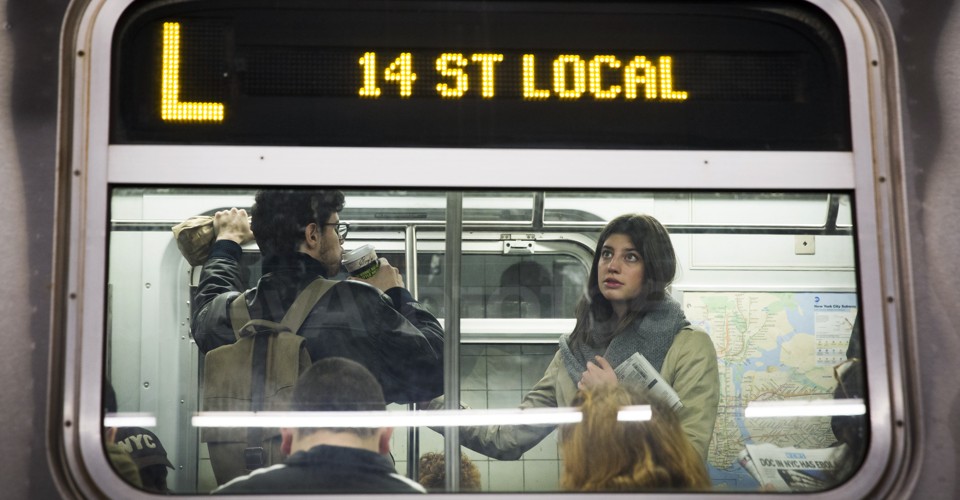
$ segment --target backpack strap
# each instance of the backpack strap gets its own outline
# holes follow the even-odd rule
[[[281,321],[281,325],[285,327],[295,334],[312,311],[314,307],[322,297],[337,282],[321,278],[317,278],[301,291]]]
[[[231,322],[231,325],[235,334],[235,340],[238,340],[242,337],[241,333],[246,325],[251,321],[249,310],[246,301],[246,291],[235,298],[231,304],[229,314]]]
[[[298,295],[294,302],[285,314],[280,324],[295,335],[320,298],[337,282],[318,277],[302,291]],[[253,327],[274,327],[276,323],[263,320],[252,320],[249,311],[246,301],[246,291],[234,299],[230,306],[230,315],[231,325],[234,331],[236,340],[246,335],[242,332]]]
[[[257,412],[263,410],[265,393],[267,361],[270,335],[261,335],[260,333],[279,333],[285,331],[295,334],[321,298],[337,282],[318,277],[301,291],[282,319],[280,323],[264,320],[250,319],[249,310],[246,303],[245,294],[241,294],[231,305],[231,321],[237,339],[247,336],[252,336],[254,341],[251,386],[251,410]],[[265,455],[262,445],[263,428],[258,427],[250,427],[247,433],[247,446],[244,452],[244,459],[247,470],[252,470],[262,467],[265,463]],[[246,319],[244,323],[239,322]]]
[[[270,337],[266,335],[256,335],[251,339],[254,342],[252,356],[251,399],[251,411],[256,412],[262,411],[264,404],[266,377],[266,367],[269,350],[269,343]],[[244,457],[245,467],[250,471],[263,467],[266,463],[266,454],[262,444],[263,427],[249,427],[247,431],[247,446],[244,450]]]

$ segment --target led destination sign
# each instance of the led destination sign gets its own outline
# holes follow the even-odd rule
[[[485,99],[494,99],[496,95],[498,65],[506,60],[506,67],[520,67],[522,77],[514,93],[519,92],[525,100],[541,100],[553,97],[566,100],[576,100],[588,94],[595,99],[615,99],[621,95],[627,100],[635,100],[639,96],[646,99],[687,100],[687,92],[673,90],[672,57],[662,56],[658,58],[659,67],[646,57],[638,55],[624,63],[614,55],[596,55],[587,59],[578,54],[564,54],[550,60],[552,87],[538,89],[537,66],[537,55],[526,54],[508,61],[502,53],[476,53],[466,56],[462,53],[444,52],[435,59],[436,73],[446,80],[433,86],[440,97],[450,99],[464,98],[471,90]],[[385,67],[382,76],[383,80],[397,84],[400,98],[411,97],[418,76],[413,70],[413,55],[409,52],[403,52]],[[365,52],[358,62],[363,68],[363,85],[359,90],[359,96],[373,99],[381,97],[380,78],[376,52]],[[622,81],[622,85],[606,84],[606,79]],[[472,76],[467,70],[468,66],[479,67]],[[471,78],[481,84],[470,83]]]
[[[832,31],[792,20],[802,13],[779,15],[736,7],[654,4],[612,8],[601,3],[431,2],[354,3],[260,7],[256,1],[232,2],[211,1],[168,4],[129,12],[117,30],[115,53],[111,138],[114,143],[175,143],[511,147],[570,147],[849,150],[849,131],[843,54],[822,37]]]
[[[538,77],[537,55],[528,53],[509,58],[502,53],[477,53],[469,54],[446,52],[425,59],[435,66],[435,72],[416,70],[412,52],[400,52],[393,61],[385,61],[380,67],[377,52],[367,51],[358,60],[362,82],[357,92],[360,98],[377,99],[385,96],[382,86],[394,84],[398,98],[414,97],[415,82],[431,76],[440,81],[436,84],[420,85],[418,96],[454,99],[475,96],[485,99],[507,96],[531,100],[557,99],[564,100],[578,100],[585,97],[597,100],[637,100],[685,101],[689,92],[674,89],[673,60],[672,56],[661,56],[652,60],[639,54],[623,61],[614,55],[607,54],[585,57],[578,54],[563,54],[549,60],[548,87],[540,88],[543,76]],[[184,102],[180,100],[180,62],[181,30],[180,23],[166,21],[163,25],[162,71],[160,115],[163,121],[202,122],[220,122],[224,120],[224,106],[222,102]],[[334,71],[321,71],[321,78],[329,80],[346,77],[349,81],[349,75],[339,75]]]

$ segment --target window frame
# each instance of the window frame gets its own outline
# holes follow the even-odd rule
[[[864,312],[864,328],[871,442],[863,467],[846,484],[822,494],[860,496],[889,481],[883,475],[903,469],[911,434],[904,428],[907,418],[904,328],[913,306],[901,283],[910,280],[897,252],[897,232],[902,229],[890,184],[885,182],[896,168],[896,144],[889,144],[895,111],[886,100],[886,78],[895,61],[883,57],[879,39],[889,27],[859,6],[839,0],[811,0],[837,24],[846,46],[853,151],[845,153],[815,153],[688,151],[616,151],[550,150],[516,151],[437,149],[404,149],[171,146],[109,146],[110,59],[113,32],[120,15],[134,0],[93,0],[73,4],[64,29],[63,122],[58,212],[69,220],[68,236],[57,243],[59,266],[53,325],[64,360],[62,394],[51,394],[51,404],[58,407],[56,427],[68,473],[84,492],[113,497],[147,496],[127,485],[113,472],[102,450],[100,386],[104,362],[106,238],[110,185],[237,185],[239,178],[252,185],[297,184],[306,179],[327,185],[353,186],[362,181],[364,187],[593,189],[848,190],[853,195],[857,242],[858,286]],[[353,172],[337,169],[316,172],[317,161],[338,164],[348,160],[384,164],[388,159],[391,166],[359,180]],[[597,176],[581,166],[599,158],[611,168],[607,175]],[[484,176],[465,179],[447,165],[457,160],[467,171],[484,171]],[[231,177],[216,169],[196,169],[213,161],[232,167]],[[503,157],[517,164],[550,166],[516,172]],[[421,174],[414,178],[405,174],[414,166]],[[548,175],[559,168],[571,175]]]

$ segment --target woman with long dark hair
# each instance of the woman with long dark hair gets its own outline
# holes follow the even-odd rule
[[[542,378],[524,398],[520,408],[571,406],[578,389],[618,382],[614,369],[636,353],[643,356],[676,392],[682,405],[676,411],[683,429],[701,458],[705,460],[716,417],[719,397],[719,377],[716,352],[712,341],[704,331],[691,326],[678,303],[666,291],[676,274],[677,262],[669,234],[657,220],[649,215],[626,214],[609,222],[598,239],[586,292],[577,308],[577,321],[572,333],[561,338],[558,351]],[[461,444],[469,448],[497,459],[516,459],[547,436],[555,427],[538,425],[485,426],[460,429]]]

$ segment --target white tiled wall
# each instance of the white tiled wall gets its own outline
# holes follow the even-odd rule
[[[461,402],[472,408],[514,408],[521,402],[523,397],[540,379],[556,351],[556,345],[480,345],[466,344],[461,347]],[[480,474],[482,491],[510,492],[515,491],[558,491],[560,466],[556,430],[517,461],[498,461],[464,448],[464,453],[477,467]],[[407,452],[408,428],[396,428],[390,445],[398,472],[404,476],[407,472]],[[198,491],[205,492],[216,487],[205,444],[201,445]],[[443,437],[430,429],[420,429],[420,453],[443,452]],[[390,410],[406,411],[406,406],[391,405]]]
[[[556,351],[556,344],[546,345],[512,345],[489,344],[484,345],[464,344],[461,348],[461,402],[472,408],[513,408],[518,406],[526,392],[539,381]],[[464,453],[478,468],[481,478],[482,491],[527,491],[531,492],[559,491],[560,463],[557,442],[557,432],[555,431],[529,451],[518,461],[498,461],[464,448]],[[397,429],[392,442],[394,457],[398,460],[397,469],[402,474],[406,474],[406,429]],[[443,452],[443,437],[428,428],[420,431],[420,454],[431,452]]]

